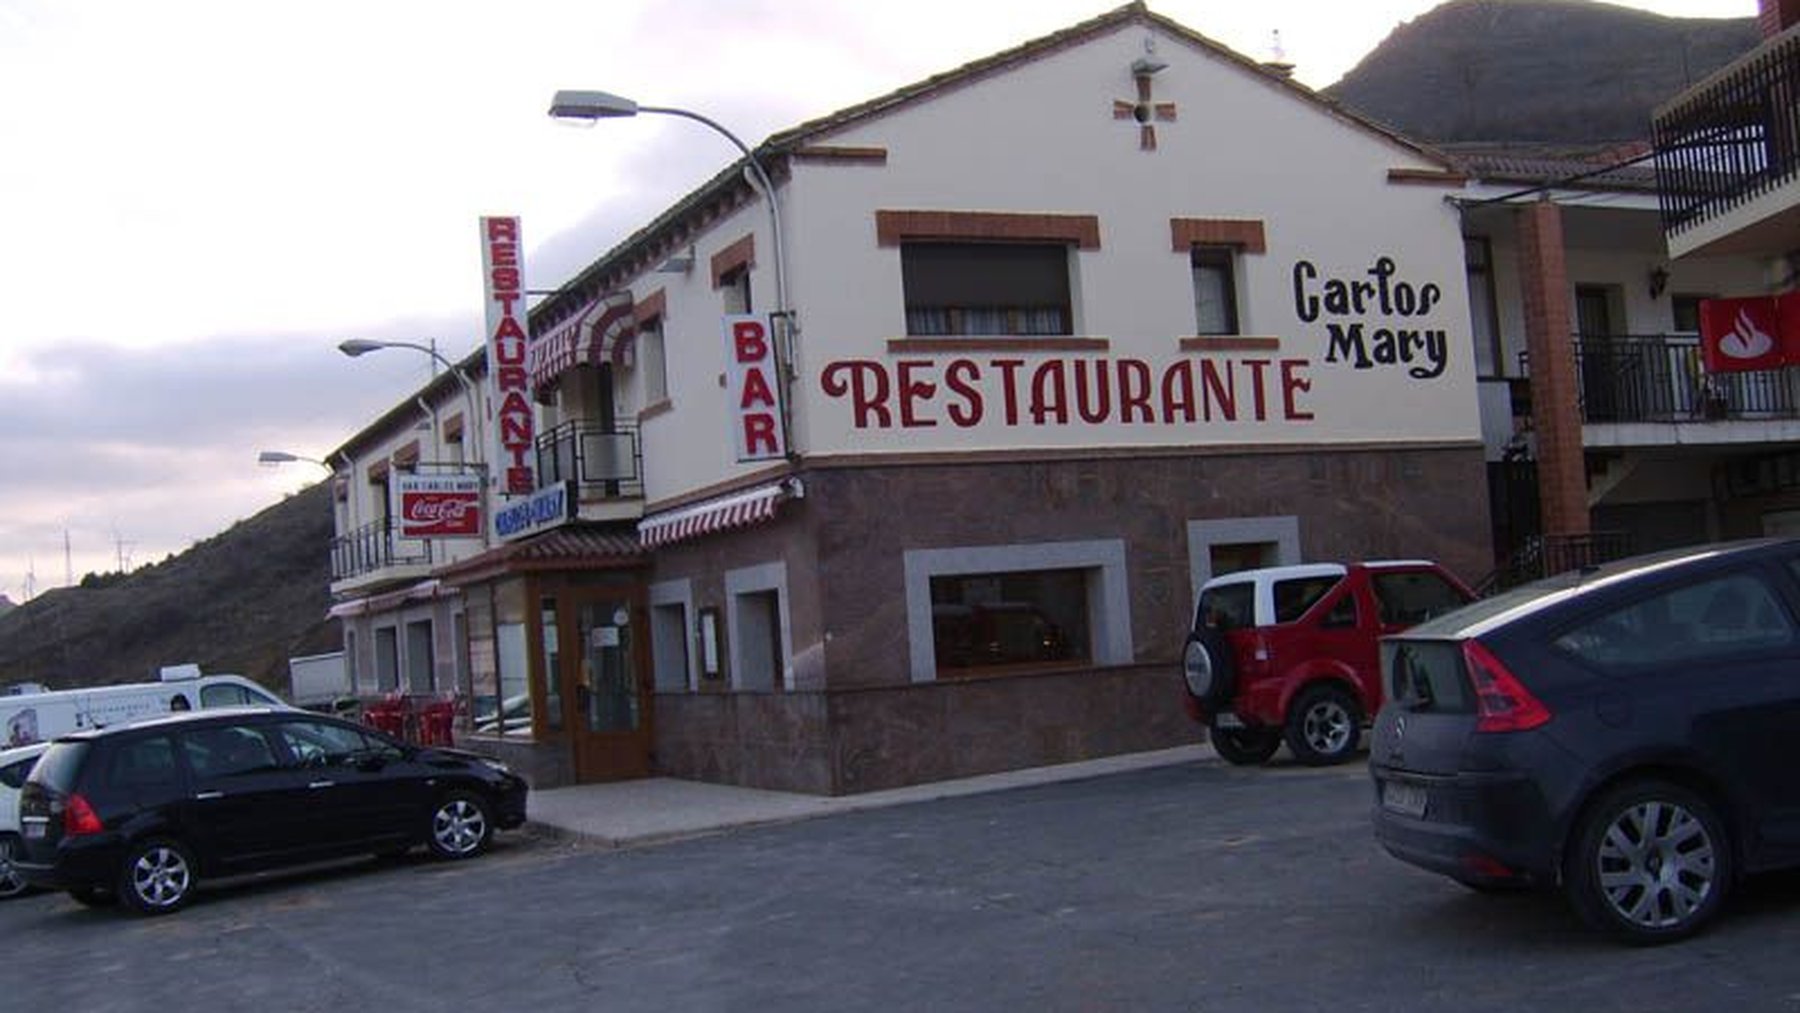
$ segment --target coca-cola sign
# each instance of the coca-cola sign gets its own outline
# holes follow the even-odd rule
[[[405,538],[480,538],[482,532],[481,509],[481,478],[477,475],[400,475],[396,487],[398,500],[399,536]]]

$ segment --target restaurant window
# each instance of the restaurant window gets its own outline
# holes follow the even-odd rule
[[[1196,246],[1190,253],[1198,336],[1235,335],[1240,333],[1234,250],[1228,247],[1212,246]]]
[[[1088,614],[1088,579],[1083,569],[948,575],[931,578],[932,637],[938,678],[955,678],[992,674],[1019,666],[1041,666],[1046,663],[1085,663],[1091,660]]]
[[[750,281],[749,265],[743,265],[728,271],[720,276],[718,284],[723,302],[723,311],[727,314],[748,314],[754,312]]]
[[[653,318],[639,324],[636,340],[636,351],[641,365],[643,385],[643,404],[646,407],[668,400],[666,356],[661,318]]]
[[[1065,244],[904,242],[900,247],[907,334],[913,336],[1013,335],[1018,336],[1067,335],[1072,333],[1071,291],[1068,248]]]

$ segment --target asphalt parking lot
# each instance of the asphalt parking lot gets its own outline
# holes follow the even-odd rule
[[[509,834],[489,856],[464,864],[357,862],[213,891],[176,916],[147,921],[41,894],[0,905],[8,1008],[106,1010],[437,1010],[442,1008],[660,1010],[1423,1010],[1800,1009],[1800,876],[1751,881],[1712,931],[1679,946],[1635,951],[1586,932],[1553,896],[1485,897],[1387,858],[1370,838],[1364,767],[1237,769],[1209,760],[1085,780],[845,814],[624,850],[575,839]]]

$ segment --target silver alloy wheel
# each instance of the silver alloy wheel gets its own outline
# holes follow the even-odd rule
[[[1625,808],[1606,828],[1595,858],[1595,869],[1602,894],[1617,916],[1633,925],[1657,929],[1682,925],[1699,911],[1716,888],[1718,867],[1714,843],[1704,823],[1685,807],[1668,801],[1645,800]]]
[[[448,855],[461,856],[471,854],[480,848],[487,831],[485,815],[479,805],[467,798],[457,797],[451,799],[438,808],[433,818],[432,834],[440,851]]]
[[[1314,702],[1305,712],[1303,718],[1303,732],[1306,742],[1318,753],[1324,755],[1335,755],[1345,749],[1355,727],[1354,720],[1341,701],[1331,695]]]
[[[17,842],[9,836],[0,836],[0,898],[10,898],[26,892],[26,885],[14,866],[13,862],[17,847]]]
[[[140,851],[130,870],[130,881],[133,892],[148,907],[153,909],[170,908],[184,900],[192,884],[192,874],[186,859],[180,851],[166,844],[156,844]]]

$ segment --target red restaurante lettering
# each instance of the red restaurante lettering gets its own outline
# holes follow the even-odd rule
[[[961,428],[973,428],[990,416],[989,407],[998,402],[1000,422],[1005,426],[1058,427],[1074,424],[1170,425],[1249,421],[1309,422],[1316,417],[1301,401],[1312,389],[1307,360],[1209,358],[1176,360],[1158,372],[1143,359],[1051,358],[1028,368],[1024,359],[952,360],[904,359],[891,364],[869,360],[843,360],[827,364],[821,375],[821,390],[832,399],[849,399],[855,429],[914,429],[936,427],[942,418]]]

